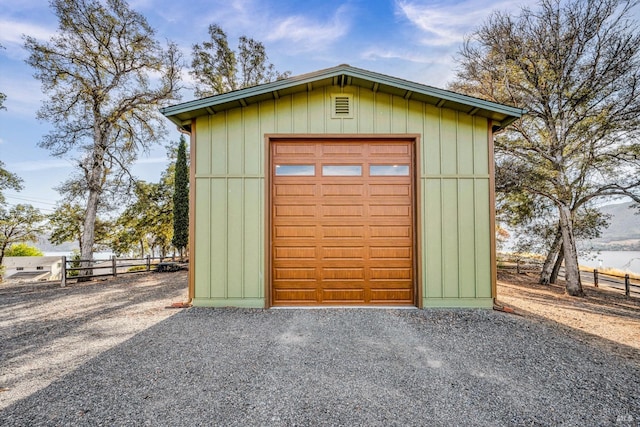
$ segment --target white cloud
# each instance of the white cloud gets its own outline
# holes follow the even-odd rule
[[[348,8],[342,5],[327,22],[317,21],[308,17],[300,15],[286,17],[276,21],[267,36],[267,40],[272,41],[282,41],[291,43],[290,51],[297,52],[315,50],[321,50],[327,47],[347,34],[350,28],[350,20],[348,16]]]
[[[0,28],[2,28],[2,32],[0,32],[0,42],[4,45],[15,44],[22,45],[23,41],[22,38],[23,34],[28,35],[37,39],[42,40],[48,39],[56,32],[48,28],[22,21],[14,21],[4,19],[6,20],[0,20]]]
[[[428,51],[381,49],[373,47],[361,54],[361,58],[367,60],[376,60],[380,59],[387,60],[396,60],[407,61],[422,64],[451,64],[452,60],[449,56],[435,55]]]
[[[494,10],[516,10],[519,6],[514,2],[499,2],[491,5],[492,9],[488,9],[486,1],[474,0],[468,0],[455,4],[446,2],[440,3],[420,3],[408,0],[398,0],[396,4],[397,14],[404,17],[421,30],[424,36],[421,40],[422,44],[430,46],[447,46],[461,43],[465,34],[470,33],[477,26]]]
[[[54,169],[73,168],[73,165],[69,161],[61,159],[51,159],[47,160],[27,161],[15,162],[11,163],[11,171],[18,174],[18,176],[20,172],[25,172],[40,171],[50,169]]]

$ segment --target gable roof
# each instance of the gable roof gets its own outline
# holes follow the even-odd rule
[[[191,120],[197,117],[216,113],[233,108],[243,107],[247,105],[325,86],[344,86],[353,85],[384,93],[390,94],[434,105],[492,119],[494,131],[502,129],[526,113],[523,109],[496,103],[457,93],[345,65],[335,67],[217,95],[162,108],[160,112],[184,130],[190,130]]]

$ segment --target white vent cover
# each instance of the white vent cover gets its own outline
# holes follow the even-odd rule
[[[332,118],[353,118],[353,100],[351,94],[331,94],[332,108]]]

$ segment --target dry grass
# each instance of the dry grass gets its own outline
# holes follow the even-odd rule
[[[586,285],[584,289],[586,296],[581,298],[568,296],[565,292],[563,282],[547,286],[537,284],[537,274],[520,274],[500,272],[498,278],[498,302],[514,309],[516,313],[550,323],[562,329],[578,339],[598,346],[605,350],[635,361],[640,365],[640,298],[626,297],[622,293]]]

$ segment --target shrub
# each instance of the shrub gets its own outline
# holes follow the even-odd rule
[[[9,257],[37,256],[44,256],[43,252],[37,248],[29,245],[25,243],[14,243],[5,250],[4,256]]]

